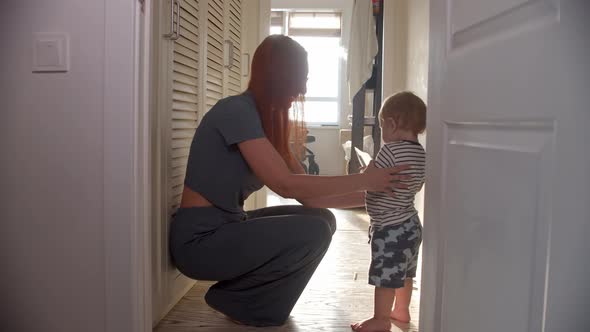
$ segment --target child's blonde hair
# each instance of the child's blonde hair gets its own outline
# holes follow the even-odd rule
[[[422,99],[417,96],[413,93],[409,91],[401,91],[387,98],[384,102],[379,113],[379,117],[383,120],[388,118],[392,118],[400,129],[411,130],[415,135],[423,133],[426,127],[426,106]]]

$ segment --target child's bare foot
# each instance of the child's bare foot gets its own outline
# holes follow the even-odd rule
[[[367,319],[361,322],[358,322],[350,325],[354,332],[382,332],[391,331],[391,323],[389,319],[380,319],[373,317],[374,318]]]
[[[390,317],[395,320],[404,323],[409,323],[411,319],[410,314],[408,309],[399,309],[395,308],[391,313]]]

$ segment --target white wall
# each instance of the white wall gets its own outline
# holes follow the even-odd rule
[[[314,153],[316,162],[319,166],[321,175],[343,175],[345,171],[345,158],[343,149],[340,143],[340,133],[339,129],[331,128],[309,128],[309,135],[315,136],[316,142],[308,144],[308,148]]]
[[[0,320],[3,331],[130,331],[132,315],[130,308],[131,278],[128,245],[119,246],[130,233],[132,192],[130,187],[133,153],[132,107],[118,109],[119,101],[128,101],[132,98],[133,66],[128,56],[134,45],[121,39],[132,34],[133,21],[128,18],[135,4],[118,5],[112,0],[85,1],[73,0],[36,1],[32,0],[5,0],[0,2],[0,40],[3,44],[0,56],[0,250],[2,257]],[[70,71],[66,73],[31,73],[33,32],[65,32],[70,34]],[[111,233],[120,231],[122,241],[110,237]],[[113,310],[119,310],[121,316],[113,315]],[[116,118],[118,126],[110,126]],[[120,264],[121,268],[114,267],[115,261]]]
[[[407,55],[407,68],[406,89],[412,91],[421,98],[428,104],[427,97],[428,75],[428,62],[429,54],[428,50],[429,24],[429,0],[410,0],[408,4]],[[416,195],[415,202],[421,218],[424,220],[424,189]],[[423,146],[426,146],[426,134],[419,136],[419,139]]]
[[[412,91],[425,101],[427,100],[428,72],[428,61],[429,13],[429,4],[428,0],[412,0],[408,2],[408,25],[407,34],[408,38],[407,43],[407,69],[406,88]]]
[[[402,90],[408,90],[412,91],[427,103],[428,67],[428,58],[429,4],[428,0],[387,0],[384,6],[384,59],[383,98]],[[415,204],[423,219],[424,189],[416,195]],[[419,139],[425,147],[426,135],[421,135]]]
[[[384,3],[384,22],[383,61],[383,99],[398,91],[406,89],[407,74],[408,70],[407,66],[408,46],[408,0],[391,0]]]
[[[428,60],[429,0],[387,0],[384,7],[384,54],[383,99],[401,90],[408,90],[412,91],[427,103]],[[426,186],[415,196],[415,206],[422,221],[428,223],[424,219],[424,197]],[[418,140],[426,147],[426,135],[421,135]],[[418,278],[421,273],[421,268],[418,268]]]
[[[384,98],[400,90],[411,90],[426,101],[427,95],[428,67],[428,38],[429,16],[429,5],[428,0],[391,0],[384,3],[384,55],[383,94]]]

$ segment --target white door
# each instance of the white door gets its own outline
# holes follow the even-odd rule
[[[152,290],[153,306],[152,312],[154,326],[175,305],[194,284],[194,280],[187,278],[178,271],[171,261],[168,249],[168,231],[171,220],[180,203],[188,155],[192,138],[197,127],[200,113],[201,61],[201,10],[198,0],[170,0],[159,2],[155,7],[157,17],[154,42],[157,46],[156,61],[158,67],[154,77],[154,95],[158,97],[157,104],[156,123],[154,136],[156,149],[154,164],[156,182],[153,198],[153,266]]]
[[[153,79],[157,106],[155,133],[157,151],[154,164],[157,185],[154,195],[153,277],[153,316],[155,325],[193,285],[194,281],[181,274],[171,262],[168,250],[168,227],[180,203],[190,145],[200,119],[217,101],[227,95],[241,93],[242,0],[167,0],[156,3],[155,45],[157,69]]]
[[[428,128],[428,165],[425,225],[421,331],[589,331],[590,285],[590,147],[590,23],[590,1],[584,0],[431,0],[431,45]]]

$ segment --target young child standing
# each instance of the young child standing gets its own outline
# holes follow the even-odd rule
[[[425,172],[425,152],[418,140],[418,135],[426,129],[426,107],[423,101],[411,92],[400,92],[386,99],[379,113],[379,119],[384,143],[375,159],[375,167],[382,168],[405,164],[411,165],[411,169],[399,173],[410,175],[411,179],[407,181],[408,189],[395,189],[393,196],[380,192],[366,192],[366,208],[371,220],[370,232],[371,254],[371,262],[369,270],[369,284],[375,285],[374,304],[374,314],[372,318],[351,325],[352,329],[360,332],[389,331],[391,327],[390,318],[405,323],[410,321],[409,308],[413,285],[413,279],[416,275],[418,252],[422,237],[422,228],[417,211],[414,207],[414,197],[424,184]]]

